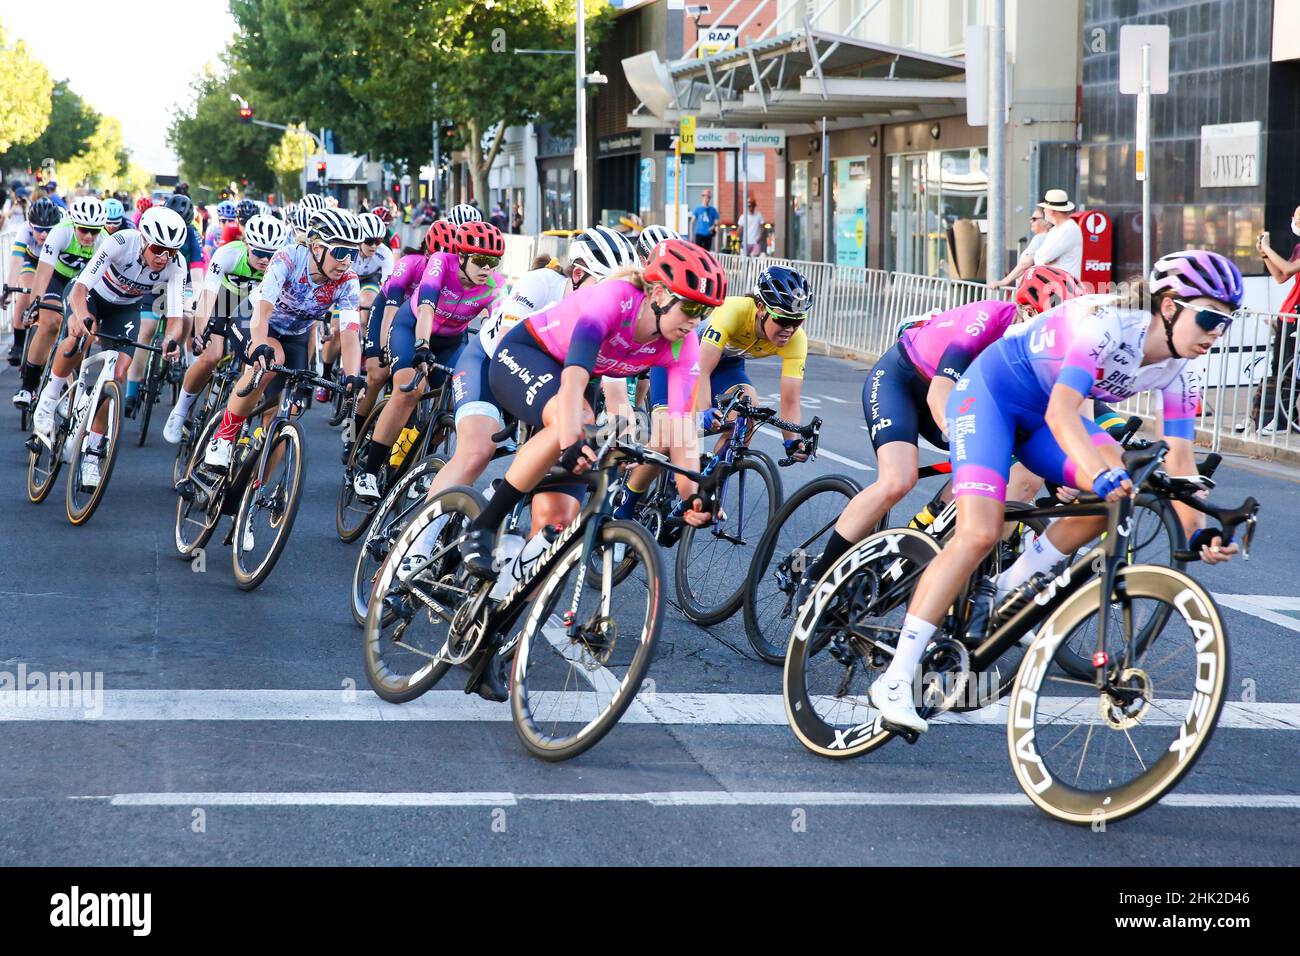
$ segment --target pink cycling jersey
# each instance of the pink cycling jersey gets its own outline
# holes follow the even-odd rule
[[[382,287],[382,294],[390,304],[399,305],[407,299],[423,275],[428,263],[428,256],[421,253],[414,253],[402,257]]]
[[[552,358],[565,365],[581,365],[595,376],[632,377],[654,366],[667,368],[669,409],[674,414],[690,414],[694,411],[696,382],[699,376],[699,342],[696,335],[689,334],[676,344],[660,337],[643,344],[633,339],[633,328],[646,294],[623,280],[607,280],[598,284],[580,289],[554,306],[525,320],[534,337]]]
[[[494,271],[485,284],[464,288],[459,279],[459,257],[450,253],[436,253],[430,255],[418,289],[418,306],[433,305],[434,319],[429,335],[445,337],[460,334],[474,317],[491,308],[504,289],[503,277]]]
[[[919,372],[931,379],[937,375],[957,381],[978,354],[1001,337],[1016,318],[1017,308],[1014,303],[1000,300],[985,300],[933,315],[929,320],[905,331],[899,340],[900,346]]]

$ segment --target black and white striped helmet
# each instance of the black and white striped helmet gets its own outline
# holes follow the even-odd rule
[[[387,237],[387,225],[376,215],[366,211],[358,216],[361,225],[363,241],[381,241]]]
[[[585,230],[575,237],[569,246],[568,255],[571,264],[577,265],[598,278],[603,278],[620,269],[638,265],[636,250],[631,241],[622,234],[604,226],[595,226]]]
[[[305,239],[306,234],[314,211],[311,207],[300,203],[293,208],[289,220],[290,224],[295,231],[300,234],[299,239]]]
[[[362,240],[362,226],[356,215],[347,210],[339,208],[317,210],[312,214],[307,231],[309,239],[318,239],[327,244],[343,244],[359,246]]]
[[[101,228],[107,223],[107,213],[103,202],[95,196],[83,196],[75,199],[70,206],[69,216],[74,224],[88,228]]]
[[[289,230],[286,224],[272,216],[260,214],[251,218],[244,226],[244,239],[247,246],[253,249],[270,250],[275,250],[281,247],[288,237]]]
[[[300,201],[299,205],[313,211],[326,208],[326,198],[320,194],[306,194]]]
[[[636,243],[636,250],[638,255],[643,262],[648,258],[651,252],[658,243],[668,239],[677,239],[682,238],[680,234],[674,230],[662,225],[652,224],[644,229],[640,234]]]
[[[455,206],[449,212],[448,217],[454,225],[459,226],[467,222],[484,221],[481,212],[475,207],[471,205],[462,203]]]
[[[143,213],[138,225],[139,230],[146,241],[169,249],[179,249],[185,242],[188,232],[188,226],[177,212],[164,206],[154,206]]]

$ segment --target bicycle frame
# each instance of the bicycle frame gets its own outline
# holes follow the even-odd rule
[[[70,426],[68,442],[64,449],[76,448],[76,443],[83,439],[93,417],[92,410],[97,411],[99,398],[107,381],[113,380],[120,352],[107,348],[83,359],[75,390],[70,389],[68,394]],[[92,389],[87,384],[90,373],[97,365],[99,369]],[[70,454],[64,454],[65,460],[71,460]],[[39,434],[38,439],[45,440]]]

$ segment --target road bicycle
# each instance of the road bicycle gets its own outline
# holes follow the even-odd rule
[[[592,489],[578,516],[515,578],[491,582],[469,576],[460,563],[459,551],[467,526],[482,511],[483,497],[467,486],[448,489],[421,507],[402,531],[376,577],[363,635],[366,676],[378,696],[397,703],[413,700],[437,684],[452,666],[465,665],[470,673],[466,691],[474,689],[495,658],[512,662],[509,698],[514,725],[528,752],[550,761],[573,758],[601,740],[633,703],[652,660],[663,618],[662,557],[649,532],[638,523],[614,519],[609,487],[619,466],[631,462],[652,463],[698,482],[708,507],[717,480],[673,465],[667,457],[613,435],[590,443],[598,449],[593,470],[577,479],[570,473],[554,470],[537,491],[584,480]],[[614,579],[615,548],[624,548],[638,570],[619,583]],[[409,548],[436,522],[429,555],[409,555]]]
[[[249,385],[235,393],[242,397],[255,391],[267,371],[282,376],[283,387],[279,397],[264,397],[245,422],[235,443],[228,469],[213,469],[204,462],[205,451],[225,416],[223,407],[214,408],[198,434],[184,478],[176,486],[178,498],[175,522],[175,543],[178,554],[188,560],[206,560],[202,552],[224,514],[233,516],[224,544],[232,546],[232,565],[237,584],[243,590],[254,590],[267,579],[287,544],[301,500],[306,468],[304,431],[295,419],[302,410],[298,398],[298,385],[343,389],[307,369],[294,369],[273,363],[256,369]],[[277,411],[263,424],[262,415],[274,407]]]
[[[215,410],[224,409],[243,370],[243,364],[240,358],[228,347],[207,382],[191,405],[182,426],[181,435],[173,462],[173,485],[178,484],[185,476],[196,445],[196,440],[205,423]],[[206,330],[196,342],[197,354],[201,354],[208,344],[210,332]]]
[[[25,444],[29,451],[28,494],[31,503],[40,503],[47,497],[64,462],[69,464],[65,501],[67,519],[76,527],[89,520],[102,500],[109,483],[121,439],[122,423],[122,395],[114,376],[121,352],[113,348],[107,348],[82,359],[80,371],[55,405],[53,430],[50,435],[32,434]],[[140,344],[129,338],[107,334],[89,333],[99,342],[124,348],[133,347],[161,353],[162,349]],[[81,463],[88,458],[99,459],[100,481],[93,487],[82,486]],[[90,448],[86,437],[91,423],[101,416],[105,417],[106,427],[98,447]],[[81,350],[84,340],[81,336],[63,353],[64,357],[71,358]]]
[[[1016,589],[994,609],[987,636],[966,634],[973,576],[924,654],[916,684],[920,714],[928,719],[949,710],[973,710],[1008,695],[1008,743],[1016,778],[1033,803],[1058,820],[1079,824],[1119,820],[1151,805],[1178,783],[1202,752],[1223,704],[1228,666],[1227,633],[1213,597],[1193,579],[1175,568],[1127,563],[1126,539],[1132,528],[1134,498],[1109,503],[1085,494],[1071,505],[1018,511],[1017,521],[1084,515],[1107,517],[1107,535],[1093,549]],[[918,735],[886,725],[868,701],[867,688],[888,665],[915,582],[940,548],[934,538],[909,529],[891,529],[869,536],[828,569],[800,610],[786,659],[782,692],[790,725],[803,746],[823,756],[842,758],[867,754],[899,735],[914,743]],[[1259,505],[1252,497],[1233,510],[1202,501],[1203,481],[1159,472],[1168,445],[1160,441],[1143,450],[1125,452],[1125,465],[1137,487],[1187,505],[1217,519],[1227,541],[1243,526],[1242,553],[1248,559]],[[1064,672],[1055,661],[1062,643],[1073,640],[1092,648],[1087,679]],[[1010,681],[1001,669],[1018,658]]]
[[[153,406],[159,402],[164,391],[170,389],[173,406],[179,395],[179,389],[184,377],[185,366],[180,359],[166,360],[161,349],[151,348],[145,367],[145,372],[141,380],[139,395],[132,418],[139,418],[140,426],[137,438],[137,446],[143,446],[147,437],[153,412]],[[153,346],[158,345],[162,341],[164,333],[163,323],[159,321],[153,336]]]

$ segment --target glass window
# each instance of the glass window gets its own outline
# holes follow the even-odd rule
[[[809,190],[809,161],[792,162],[789,195],[789,239],[786,251],[787,256],[794,259],[807,260],[811,259],[811,239],[808,218]]]

